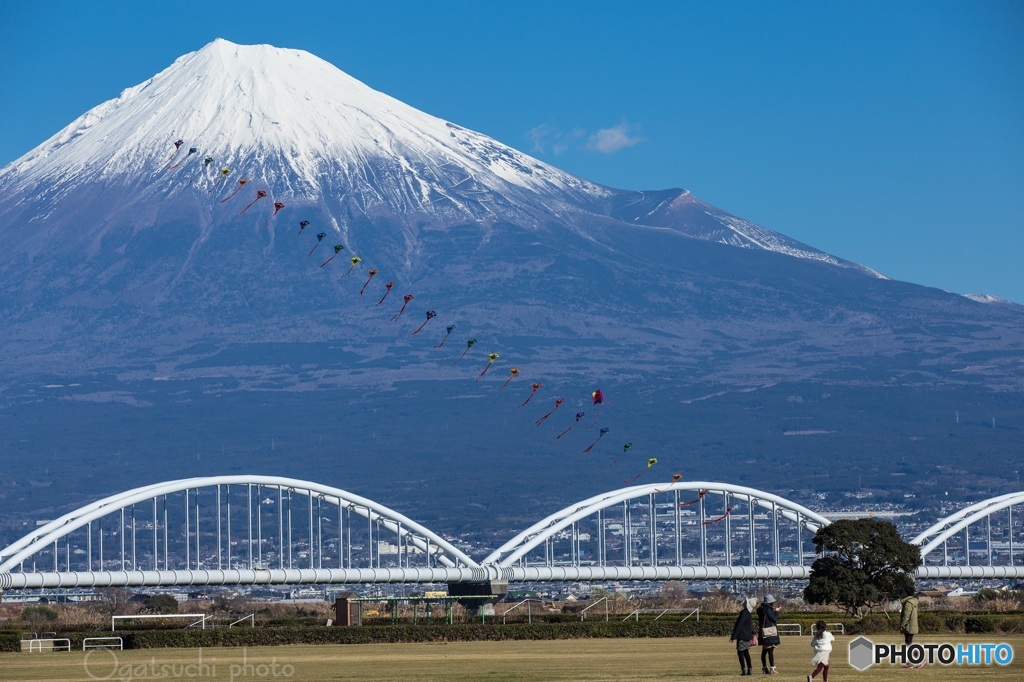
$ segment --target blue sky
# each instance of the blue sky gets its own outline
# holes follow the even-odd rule
[[[0,0],[1,165],[32,149],[80,114],[168,66],[175,58],[220,37],[239,43],[266,43],[309,50],[371,86],[425,111],[479,131],[592,181],[627,189],[685,188],[718,207],[893,277],[963,293],[989,293],[1024,303],[1024,4],[1013,0],[818,2],[435,1],[267,2],[72,2]]]

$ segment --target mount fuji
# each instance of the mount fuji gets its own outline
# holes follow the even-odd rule
[[[607,426],[616,437],[605,456],[629,440],[644,455],[656,453],[668,470],[743,483],[769,479],[801,490],[823,474],[837,491],[866,485],[818,458],[871,450],[868,484],[879,492],[898,488],[890,477],[925,459],[955,462],[984,488],[1004,485],[987,467],[1015,461],[1024,383],[1024,307],[984,296],[967,297],[894,280],[708,205],[685,190],[616,190],[573,176],[476,132],[428,115],[370,88],[306,51],[216,41],[86,113],[31,152],[0,169],[1,423],[6,450],[25,464],[0,504],[34,513],[144,479],[257,469],[313,478],[330,469],[333,481],[429,521],[418,504],[434,498],[442,482],[460,501],[506,515],[523,502],[494,481],[529,485],[531,505],[566,503],[621,484],[623,473],[606,462],[581,462],[578,444],[559,441],[533,421],[560,395],[570,411],[592,412],[589,393],[599,386],[610,398],[587,427]],[[77,463],[76,487],[54,482],[69,457]],[[454,529],[466,509],[430,511]],[[520,407],[532,382],[544,384],[534,403]],[[62,502],[38,492],[57,484]],[[521,375],[499,391],[513,366]],[[915,486],[939,485],[925,476]]]

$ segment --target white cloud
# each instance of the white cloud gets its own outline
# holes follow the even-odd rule
[[[581,129],[575,129],[567,133],[548,123],[544,123],[530,130],[527,135],[531,142],[531,153],[543,154],[549,151],[555,155],[559,155],[567,151],[575,140],[585,136],[585,131]]]
[[[606,154],[614,153],[624,148],[631,147],[645,140],[636,133],[640,128],[624,121],[613,127],[601,129],[591,135],[586,145],[586,149]]]

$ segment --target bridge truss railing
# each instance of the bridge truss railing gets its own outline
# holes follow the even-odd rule
[[[1024,492],[1016,492],[995,497],[970,505],[937,522],[910,541],[920,545],[924,562],[919,574],[926,578],[935,575],[955,577],[974,575],[981,577],[999,577],[1005,575],[1024,575],[1024,561]]]
[[[527,528],[477,563],[447,540],[386,506],[336,488],[294,479],[259,476],[224,476],[187,479],[141,487],[94,502],[45,524],[0,551],[0,590],[69,587],[397,583],[675,580],[808,579],[815,553],[813,535],[830,520],[798,504],[757,489],[715,482],[678,482],[634,486],[594,496],[554,513]],[[925,563],[917,573],[920,578],[1007,578],[1024,576],[1024,543],[1021,539],[1024,491],[975,503],[937,523],[913,540],[921,545]]]
[[[543,519],[502,545],[480,563],[509,567],[728,567],[780,565],[803,566],[814,556],[813,537],[817,529],[829,523],[827,519],[806,508],[772,494],[746,487],[710,482],[677,482],[636,486],[609,492],[581,501]]]
[[[342,490],[301,480],[258,476],[225,476],[189,479],[142,487],[101,500],[47,523],[5,549],[0,557],[0,571],[71,573],[151,571],[259,570],[414,568],[476,566],[475,562],[446,540],[408,518],[377,503]]]

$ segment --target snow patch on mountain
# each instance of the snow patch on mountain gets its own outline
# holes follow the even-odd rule
[[[419,211],[455,210],[473,218],[479,212],[448,190],[456,187],[477,192],[529,192],[553,202],[565,201],[567,194],[591,198],[609,193],[608,189],[575,177],[478,134],[424,113],[369,87],[308,52],[265,45],[241,46],[219,39],[197,51],[183,56],[162,72],[87,112],[33,151],[0,170],[0,183],[13,192],[49,182],[65,193],[84,183],[130,177],[148,180],[166,170],[175,138],[185,140],[174,161],[181,161],[191,145],[199,151],[182,164],[193,173],[209,154],[215,168],[259,169],[254,179],[288,186],[277,194],[314,201],[325,192],[323,177],[330,176],[335,187],[350,187],[356,204],[365,210],[377,204],[394,204]]]
[[[317,205],[341,237],[348,240],[351,221],[359,216],[394,226],[406,254],[416,251],[424,230],[472,224],[484,229],[499,222],[536,232],[542,229],[567,230],[608,252],[609,245],[601,240],[601,226],[647,229],[666,228],[691,238],[814,260],[880,277],[876,272],[830,255],[704,203],[685,190],[638,192],[613,189],[573,176],[485,136],[420,111],[371,88],[309,52],[263,45],[244,46],[218,39],[195,52],[184,55],[159,74],[88,111],[30,153],[0,169],[0,190],[12,200],[0,210],[0,217],[24,224],[43,224],[62,202],[71,202],[87,188],[113,207],[105,214],[82,215],[103,224],[131,224],[134,231],[159,222],[186,203],[159,201],[186,194],[203,217],[187,216],[206,224],[224,224],[218,200],[242,178],[285,205]],[[212,192],[222,168],[231,170],[216,195]],[[110,234],[102,228],[92,242],[97,245]],[[176,152],[172,142],[179,138],[185,142]],[[53,236],[59,226],[46,223]]]
[[[1016,305],[1014,302],[995,296],[987,294],[965,294],[964,297],[977,302],[987,304],[1001,304]]]

